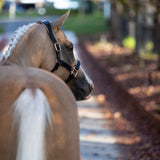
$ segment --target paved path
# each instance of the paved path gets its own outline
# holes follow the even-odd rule
[[[117,143],[117,140],[115,134],[110,128],[111,123],[107,121],[106,115],[106,111],[105,107],[101,107],[103,106],[98,103],[96,96],[93,95],[89,100],[76,103],[78,104],[80,120],[80,132],[81,148],[81,152],[82,160],[127,160],[128,153],[126,153],[128,148],[124,145],[120,144]],[[76,57],[81,57],[82,63],[80,64],[84,65],[84,61],[83,57],[78,54],[81,54],[78,48],[77,44],[78,40],[77,40],[75,35],[71,32],[67,31],[66,34],[69,39],[75,44],[75,51]],[[93,74],[94,71],[90,72],[89,68],[87,69],[88,73]],[[89,64],[91,62],[86,62],[84,66],[87,67],[87,63]],[[98,93],[94,92],[95,95],[98,95]]]
[[[80,132],[81,148],[81,152],[82,160],[125,160],[125,157],[119,151],[118,145],[116,145],[116,140],[111,130],[107,129],[108,124],[106,120],[106,110],[100,106],[94,97],[92,96],[89,100],[82,102],[78,102],[79,111],[80,119],[80,127],[81,131]]]
[[[27,24],[30,23],[36,22],[37,21],[46,19],[50,21],[54,21],[56,18],[56,16],[43,16],[43,17],[25,18],[22,19],[22,18],[10,20],[8,19],[0,20],[0,26],[3,27],[5,32],[8,33],[13,33],[17,28]]]

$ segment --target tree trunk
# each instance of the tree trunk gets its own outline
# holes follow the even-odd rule
[[[139,52],[139,28],[138,15],[139,5],[139,1],[137,0],[135,2],[135,35],[136,43],[135,50],[134,54],[138,54]]]
[[[86,11],[85,9],[86,14],[92,14],[93,12],[93,2],[90,0],[86,0]]]
[[[160,44],[159,46],[160,42],[160,2],[157,2],[157,6],[156,4],[157,8],[157,10],[155,16],[155,22],[156,36],[156,43],[158,56],[158,60],[157,69],[160,70]]]
[[[116,1],[114,0],[112,0],[111,3],[111,11],[110,26],[111,32],[113,36],[118,42],[119,43],[121,44],[122,40],[122,34],[121,23],[121,19],[117,11]]]

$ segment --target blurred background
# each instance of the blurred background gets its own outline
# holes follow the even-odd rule
[[[30,17],[49,16],[53,16],[55,17],[64,13],[68,9],[72,9],[70,19],[65,25],[65,29],[69,29],[74,31],[78,35],[87,35],[97,33],[109,33],[111,38],[117,41],[119,45],[126,47],[133,50],[135,54],[141,54],[142,56],[153,57],[159,56],[160,52],[159,44],[160,38],[159,29],[160,5],[158,0],[111,0],[113,1],[107,0],[0,0],[0,19],[1,23],[0,29],[0,33],[5,32],[6,30],[2,22],[5,20],[11,20],[21,18],[25,19]],[[105,36],[101,36],[102,41],[106,40]],[[160,62],[159,62],[157,67],[160,68]]]
[[[158,151],[160,147],[160,141],[157,142],[156,136],[152,134],[156,129],[160,129],[159,125],[160,119],[160,41],[160,0],[0,0],[0,51],[3,49],[11,35],[18,27],[31,22],[43,19],[53,20],[63,14],[69,9],[71,9],[71,13],[63,27],[64,30],[71,31],[70,34],[74,40],[78,42],[76,49],[84,53],[81,57],[92,78],[95,83],[95,89],[94,94],[96,98],[95,101],[105,106],[107,110],[104,117],[108,120],[113,120],[117,129],[121,135],[118,143],[128,145],[138,144],[137,148],[134,151],[132,159],[134,160],[141,159],[148,160],[147,158],[158,160],[160,156]],[[153,120],[156,127],[148,130],[148,121],[146,125],[146,117],[138,122],[137,123],[135,115],[139,113],[146,116],[146,110],[149,115],[149,122]],[[101,67],[101,69],[96,72],[97,64],[91,64],[96,61]],[[135,130],[133,123],[134,121],[138,125],[138,134]],[[95,61],[93,62],[86,57],[85,54],[90,55]],[[117,89],[117,82],[123,89]],[[134,97],[135,98],[126,97],[126,93]],[[140,107],[144,108],[137,111],[138,107]],[[122,138],[124,131],[126,131],[124,137]],[[96,160],[97,160],[97,154],[94,154]],[[115,107],[114,111],[109,109]],[[135,109],[136,114],[132,115]],[[110,153],[108,153],[107,157],[110,157]],[[99,73],[103,70],[103,74]],[[96,104],[92,101],[92,105]],[[145,123],[141,123],[144,119]],[[106,79],[111,76],[111,79]],[[122,101],[126,103],[121,104]]]
[[[135,1],[127,0],[70,0],[0,0],[0,21],[7,20],[11,20],[19,18],[36,17],[41,16],[55,16],[63,14],[67,9],[72,9],[71,13],[70,20],[65,26],[66,29],[70,29],[74,31],[78,35],[82,35],[98,33],[110,33],[112,38],[114,38],[119,44],[127,47],[134,50],[136,55],[140,51],[144,53],[144,49],[148,53],[160,53],[158,46],[159,40],[159,19],[160,5],[158,0],[133,0]],[[5,30],[1,25],[0,32],[5,32]],[[102,37],[103,41],[106,38]],[[72,24],[70,23],[72,20]]]

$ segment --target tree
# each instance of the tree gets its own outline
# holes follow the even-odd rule
[[[111,3],[111,12],[110,25],[111,31],[114,38],[120,43],[122,42],[122,34],[121,30],[122,32],[121,25],[121,21],[120,16],[117,10],[117,4],[116,0],[112,0]]]
[[[2,10],[2,8],[4,0],[0,0],[0,13]]]
[[[158,55],[158,64],[157,69],[160,70],[160,44],[159,46],[160,42],[160,2],[158,1],[157,0],[155,4],[156,6],[155,20],[155,24],[156,38],[156,43]]]
[[[139,0],[135,0],[134,2],[135,16],[135,27],[136,25],[135,30],[135,35],[136,43],[135,52],[133,53],[138,54],[139,50],[139,28],[138,15],[140,5]]]

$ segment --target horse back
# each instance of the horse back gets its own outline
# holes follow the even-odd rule
[[[51,119],[51,124],[48,123],[45,130],[45,152],[46,160],[52,159],[63,160],[61,159],[79,160],[79,127],[77,115],[77,108],[76,103],[74,97],[68,87],[57,77],[45,71],[39,69],[31,68],[21,68],[14,66],[7,66],[3,67],[0,67],[0,121],[0,159],[6,160],[15,159],[17,151],[17,141],[19,136],[17,131],[18,125],[14,124],[14,111],[13,104],[26,88],[30,90],[32,94],[29,96],[34,96],[35,92],[37,88],[41,90],[47,98],[50,107],[51,113],[50,115]]]

